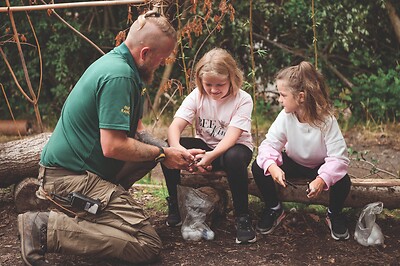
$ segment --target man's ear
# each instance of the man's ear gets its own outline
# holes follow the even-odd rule
[[[148,47],[143,47],[140,51],[140,59],[143,61],[145,61],[150,51],[150,48]]]

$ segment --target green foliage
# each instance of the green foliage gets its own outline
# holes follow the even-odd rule
[[[354,113],[355,117],[365,119],[363,120],[368,120],[372,119],[376,122],[382,122],[397,121],[400,117],[400,103],[399,99],[400,91],[400,64],[394,69],[387,70],[379,69],[376,74],[362,74],[355,77],[355,79],[357,86],[353,88],[353,95]]]
[[[60,113],[63,103],[80,76],[91,63],[101,56],[99,52],[65,25],[53,14],[49,15],[44,11],[33,11],[28,13],[33,25],[40,47],[43,64],[43,77],[39,105],[42,116],[45,123],[53,125]],[[106,52],[114,47],[116,33],[126,27],[126,6],[117,6],[113,7],[94,7],[67,9],[57,9],[56,11],[60,16],[99,46]],[[14,12],[14,18],[21,42],[23,35],[26,39],[26,43],[21,44],[29,73],[30,79],[36,94],[39,87],[40,70],[39,65],[39,55],[35,40],[27,18],[24,12]],[[22,66],[15,43],[10,41],[12,33],[10,18],[2,13],[0,17],[0,45],[7,57],[19,82],[26,93],[30,95],[22,70]],[[35,120],[32,106],[21,94],[17,88],[8,69],[5,64],[0,63],[0,73],[5,73],[0,76],[0,81],[4,86],[13,111],[17,119],[23,117]],[[1,93],[0,102],[0,111],[7,119],[11,118],[3,96]],[[115,20],[122,17],[121,21]]]
[[[264,101],[258,94],[268,89],[266,85],[273,82],[275,73],[281,68],[298,63],[303,60],[315,61],[313,42],[314,38],[311,13],[311,2],[303,0],[271,1],[253,1],[253,15],[250,23],[249,19],[249,1],[226,1],[227,6],[231,4],[235,12],[220,5],[221,1],[179,1],[179,9],[173,4],[167,12],[178,31],[178,18],[183,29],[191,29],[182,37],[171,77],[182,83],[185,88],[182,97],[176,96],[176,105],[169,104],[163,115],[172,116],[179,104],[192,88],[192,84],[186,82],[187,75],[191,73],[195,64],[205,52],[216,46],[224,48],[232,53],[245,73],[245,90],[252,93],[253,84],[252,75],[254,70],[258,88],[256,104],[258,117],[273,117],[276,113],[274,109],[275,102]],[[331,90],[331,96],[335,106],[341,111],[350,108],[355,121],[360,119],[381,121],[398,120],[399,110],[398,76],[399,72],[400,45],[395,34],[383,1],[344,0],[339,2],[324,0],[315,2],[316,38],[318,50],[318,67],[326,78]],[[59,114],[66,97],[85,69],[102,54],[70,30],[53,15],[49,15],[44,11],[31,11],[29,15],[33,23],[40,43],[43,60],[43,86],[39,105],[46,123],[53,123]],[[92,7],[56,10],[63,18],[107,52],[114,47],[116,33],[129,27],[126,22],[127,6],[115,6],[113,7]],[[25,58],[34,89],[37,91],[39,82],[39,67],[38,51],[24,12],[14,12],[18,32],[26,37],[27,43],[23,45]],[[0,82],[4,85],[8,98],[17,118],[33,116],[33,108],[17,89],[13,80],[5,64],[0,64]],[[0,44],[12,66],[21,85],[28,92],[17,50],[15,44],[8,41],[11,37],[9,16],[0,15]],[[251,23],[253,31],[255,70],[251,66],[249,36]],[[153,88],[149,88],[150,97],[154,98],[162,72],[158,70]],[[0,113],[7,117],[9,113],[2,94],[0,100]],[[400,1],[391,1],[396,10],[400,10]],[[139,12],[133,8],[132,18],[136,18]],[[161,106],[167,102],[166,97],[161,97]],[[354,85],[354,89],[345,82],[344,78]]]

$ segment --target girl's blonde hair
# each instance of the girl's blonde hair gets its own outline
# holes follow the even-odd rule
[[[285,81],[290,92],[294,95],[295,99],[298,99],[299,93],[304,92],[304,102],[300,105],[303,111],[305,122],[321,128],[325,123],[327,117],[334,114],[331,102],[329,98],[329,89],[322,74],[309,62],[303,61],[296,66],[287,67],[279,71],[276,76],[276,80],[280,80]]]
[[[236,95],[243,83],[243,72],[239,69],[237,64],[235,60],[229,52],[224,49],[220,48],[214,48],[207,52],[199,61],[196,65],[196,71],[195,76],[196,80],[196,84],[201,94],[206,94],[202,84],[202,77],[206,74],[218,75],[218,76],[222,75],[228,77],[230,83],[229,94]]]

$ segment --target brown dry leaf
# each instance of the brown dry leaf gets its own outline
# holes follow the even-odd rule
[[[319,216],[315,214],[310,213],[308,214],[315,222],[319,222],[320,221],[320,217]]]
[[[27,39],[23,33],[20,37],[21,41],[23,42],[27,42]]]

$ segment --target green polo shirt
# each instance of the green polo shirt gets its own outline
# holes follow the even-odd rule
[[[109,180],[114,177],[123,165],[123,161],[107,158],[103,154],[100,142],[100,129],[109,129],[126,131],[128,136],[134,136],[139,118],[142,116],[142,97],[141,93],[143,85],[132,56],[124,43],[97,60],[86,70],[73,89],[64,104],[60,118],[52,135],[41,155],[41,164],[48,166],[60,166],[67,169],[78,172],[87,170],[95,173],[105,179]]]

